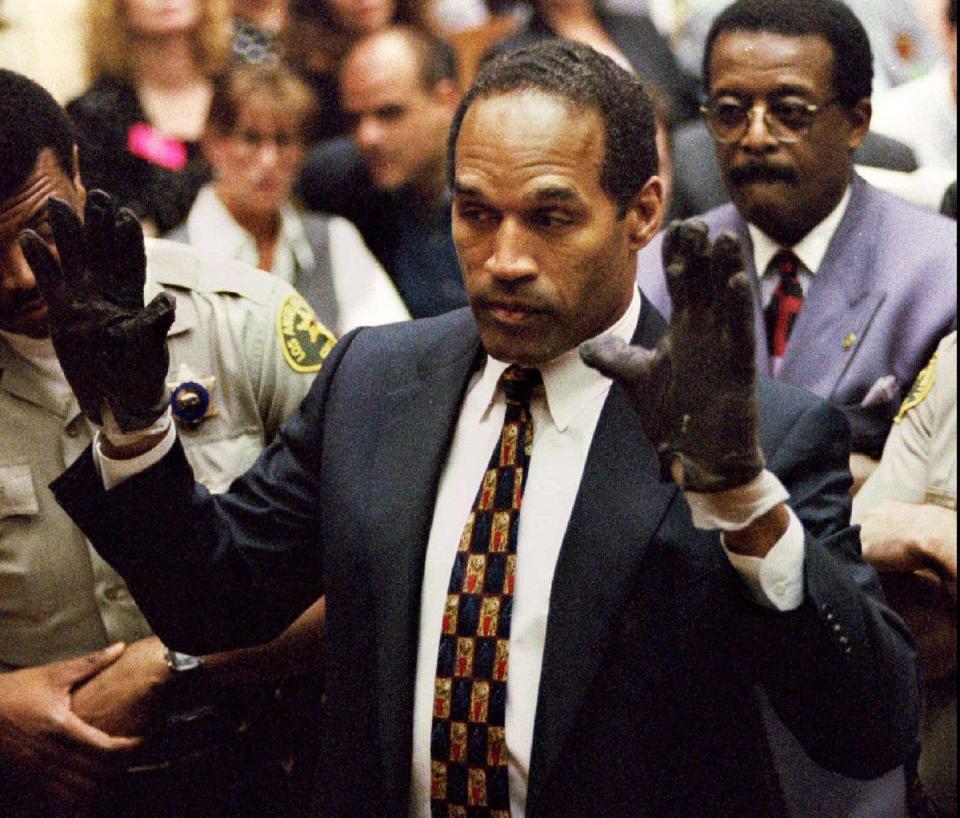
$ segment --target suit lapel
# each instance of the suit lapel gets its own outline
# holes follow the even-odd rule
[[[371,496],[367,507],[376,511],[369,527],[369,572],[376,622],[379,718],[384,777],[389,803],[404,802],[408,792],[420,602],[424,563],[438,482],[455,429],[464,393],[481,347],[472,320],[445,336],[422,357],[415,377],[408,378],[384,400],[382,417],[386,419],[379,433],[379,443],[370,470],[369,487],[378,494]]]
[[[637,570],[676,493],[675,486],[658,482],[659,464],[654,451],[643,434],[625,391],[614,383],[601,415],[557,566],[552,591],[535,728],[526,813],[532,815],[602,661]],[[655,346],[664,329],[663,320],[645,303],[634,342],[649,348]]]
[[[809,389],[826,398],[830,398],[861,344],[873,317],[886,298],[884,289],[871,289],[875,277],[869,273],[873,263],[875,243],[864,238],[878,235],[880,213],[870,203],[870,190],[862,179],[856,178],[847,211],[829,247],[819,272],[814,278],[793,331],[780,374],[780,379]]]

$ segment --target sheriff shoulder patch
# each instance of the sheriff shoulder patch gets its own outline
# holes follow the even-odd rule
[[[286,298],[279,308],[277,325],[279,340],[287,363],[295,371],[301,373],[313,373],[318,372],[336,343],[335,336],[317,319],[313,310],[303,297],[297,294],[292,294]]]
[[[902,423],[909,413],[923,403],[929,396],[936,382],[938,361],[939,354],[935,354],[928,365],[918,376],[897,417],[894,422],[898,424]]]

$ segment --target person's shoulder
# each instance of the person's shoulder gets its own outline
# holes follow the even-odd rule
[[[203,294],[219,294],[235,296],[260,304],[273,304],[285,296],[296,293],[291,286],[278,277],[240,262],[206,255],[189,245],[163,239],[148,239],[146,243],[148,266],[148,277],[150,281],[167,289],[180,290]]]
[[[925,248],[955,256],[955,248],[957,233],[957,226],[955,221],[939,213],[911,202],[893,193],[881,189],[861,179],[862,189],[861,207],[876,208],[886,224],[902,225],[906,228],[921,231],[923,235],[930,235],[953,239],[953,246],[939,246]],[[914,233],[907,233],[912,237],[909,245],[913,250],[924,249],[916,244],[918,236]],[[899,245],[904,236],[898,234],[894,237]]]
[[[89,87],[81,94],[69,102],[65,107],[70,117],[76,117],[80,115],[90,115],[115,109],[126,109],[136,102],[136,91],[129,83],[119,78],[108,76],[102,76],[95,79]]]
[[[791,428],[802,418],[810,416],[822,419],[827,426],[837,423],[845,423],[842,412],[824,399],[803,388],[781,381],[762,376],[758,379],[757,392],[761,421],[767,427],[779,427],[784,430]]]
[[[351,334],[347,363],[354,362],[362,369],[390,370],[399,373],[408,373],[410,365],[423,371],[441,369],[449,363],[455,363],[464,356],[476,354],[480,340],[470,308],[461,308],[438,316],[361,329]]]

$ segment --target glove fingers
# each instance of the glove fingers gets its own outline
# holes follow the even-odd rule
[[[114,231],[115,262],[113,287],[115,302],[118,306],[137,311],[143,307],[143,297],[146,278],[146,258],[143,234],[141,224],[133,212],[123,207],[117,216]]]
[[[69,295],[60,265],[50,249],[35,231],[27,229],[20,234],[19,244],[27,262],[33,272],[44,300],[53,315],[61,314],[69,302]]]
[[[83,224],[71,205],[58,197],[52,196],[48,202],[49,215],[62,271],[68,287],[75,292],[85,292],[87,288],[85,280],[86,276],[84,228]]]
[[[665,241],[663,253],[668,285],[675,311],[691,306],[699,306],[704,304],[709,295],[707,277],[709,270],[709,232],[704,222],[694,219],[672,224]]]
[[[710,260],[710,276],[712,284],[712,289],[715,294],[719,307],[723,305],[724,295],[727,291],[730,280],[736,273],[744,269],[744,265],[740,240],[736,235],[728,231],[724,231],[714,244]]]
[[[87,265],[97,290],[112,301],[114,267],[116,255],[114,245],[114,210],[112,200],[103,191],[95,190],[89,193],[86,202],[84,224],[85,229]]]
[[[587,342],[580,349],[580,357],[587,365],[596,369],[605,376],[623,382],[633,383],[646,380],[653,368],[656,352],[627,344],[621,339],[607,336]]]
[[[175,319],[176,301],[174,297],[165,292],[157,295],[145,309],[145,330],[151,334],[154,340],[164,340]]]

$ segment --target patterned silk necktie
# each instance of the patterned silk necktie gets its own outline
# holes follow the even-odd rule
[[[432,818],[511,818],[505,733],[508,661],[520,508],[532,451],[533,427],[529,403],[533,389],[542,382],[539,371],[510,366],[500,379],[507,405],[503,428],[465,527],[454,564],[443,619],[436,680],[431,745],[432,769],[431,796]]]
[[[780,281],[771,302],[765,311],[765,319],[769,352],[771,360],[771,373],[776,377],[787,351],[791,333],[804,303],[804,296],[799,277],[799,258],[790,250],[780,250],[771,262],[770,269],[775,269],[779,275]]]

